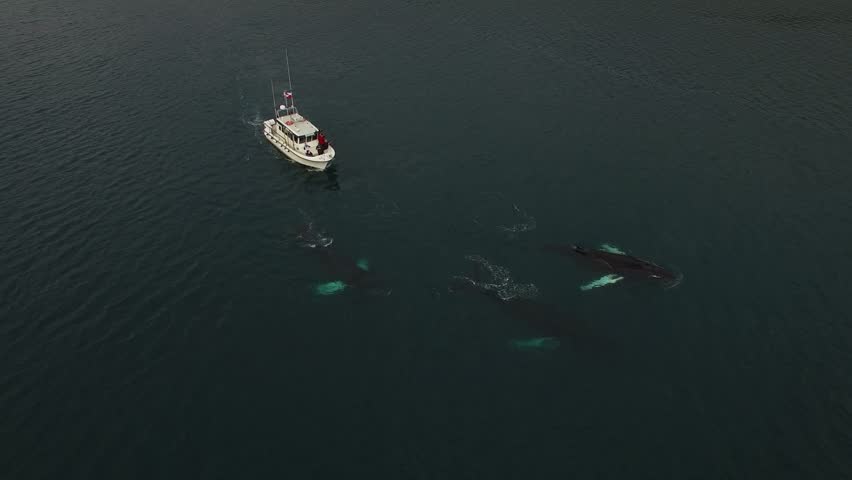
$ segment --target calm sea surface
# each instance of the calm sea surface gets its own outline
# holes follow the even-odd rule
[[[852,268],[852,3],[821,0],[739,1],[377,1],[0,0],[0,460],[0,479],[498,478],[625,479],[831,479],[852,477],[852,320],[848,273]],[[314,174],[289,163],[262,137],[261,122],[271,116],[270,78],[281,92],[287,79],[283,49],[288,48],[300,111],[327,131],[339,155],[334,171]],[[673,289],[632,281],[584,292],[578,288],[598,274],[541,249],[546,243],[610,244],[678,270],[684,281]],[[586,325],[555,349],[517,350],[510,342],[539,336],[534,320]],[[509,294],[538,292],[528,311],[453,287],[461,274]],[[367,259],[372,288],[351,287],[336,295],[316,295],[317,284],[347,278],[357,259]],[[327,258],[297,241],[306,221],[335,240],[327,251],[345,260],[327,267]]]

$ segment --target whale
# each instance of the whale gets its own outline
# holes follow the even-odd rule
[[[606,245],[599,249],[595,249],[573,244],[563,245],[551,244],[544,247],[545,251],[573,257],[584,261],[594,267],[608,274],[592,283],[598,282],[591,288],[617,282],[623,278],[632,278],[654,280],[671,286],[679,281],[679,276],[673,271],[650,261],[620,251],[610,246]]]
[[[555,305],[531,298],[523,298],[517,297],[506,300],[500,297],[496,291],[480,288],[475,284],[464,278],[456,277],[451,286],[451,291],[458,292],[466,291],[475,293],[498,305],[501,311],[514,320],[524,323],[535,336],[527,338],[511,339],[508,343],[509,347],[515,350],[526,351],[532,351],[555,350],[561,346],[563,340],[567,340],[575,348],[581,348],[592,345],[600,345],[608,342],[597,334],[593,332],[587,323],[567,314]]]
[[[331,280],[319,284],[314,287],[314,294],[324,296],[337,294],[349,290],[357,290],[371,295],[386,296],[390,295],[392,290],[371,268],[369,262],[366,258],[356,258],[341,254],[330,248],[312,248],[310,251],[323,267],[326,277]]]

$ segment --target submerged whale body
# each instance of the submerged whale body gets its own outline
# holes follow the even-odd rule
[[[340,254],[334,248],[330,248],[334,240],[325,230],[318,226],[308,213],[299,209],[304,221],[300,226],[296,235],[297,245],[310,252],[310,255],[319,260],[325,271],[326,281],[315,285],[313,291],[315,295],[324,296],[334,295],[347,291],[354,290],[371,295],[390,295],[392,290],[371,270],[368,260],[364,258],[357,259]]]
[[[558,348],[562,339],[569,340],[574,348],[580,348],[594,344],[608,343],[593,333],[587,324],[567,315],[554,305],[529,298],[513,298],[508,300],[501,298],[497,292],[481,288],[463,279],[457,278],[453,285],[453,291],[471,291],[477,293],[498,304],[507,315],[526,324],[537,337],[525,339],[515,339],[508,342],[511,348],[524,351],[533,350],[552,350]]]
[[[672,271],[654,263],[625,253],[619,252],[610,247],[605,249],[593,249],[571,244],[573,245],[551,245],[545,246],[545,250],[586,260],[598,267],[611,273],[626,277],[644,278],[654,280],[658,280],[668,283],[674,283],[678,281],[678,276]]]
[[[310,251],[319,258],[325,269],[326,273],[332,280],[317,287],[316,293],[320,295],[327,295],[339,293],[350,288],[357,289],[372,295],[390,295],[392,290],[370,269],[368,261],[364,258],[356,259],[338,253],[329,248],[317,248]]]

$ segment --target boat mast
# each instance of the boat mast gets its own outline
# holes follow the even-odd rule
[[[278,109],[276,106],[276,101],[274,85],[274,82],[271,78],[270,82],[271,84],[273,103],[273,111],[275,118],[278,118]]]
[[[294,98],[291,78],[289,62],[288,49],[285,48],[285,57],[287,68],[288,77],[289,91],[291,95],[290,100],[290,107],[295,107],[295,103]]]

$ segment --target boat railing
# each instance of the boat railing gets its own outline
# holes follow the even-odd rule
[[[290,106],[283,108],[279,108],[279,116],[284,116],[298,114],[298,109],[294,106]]]

